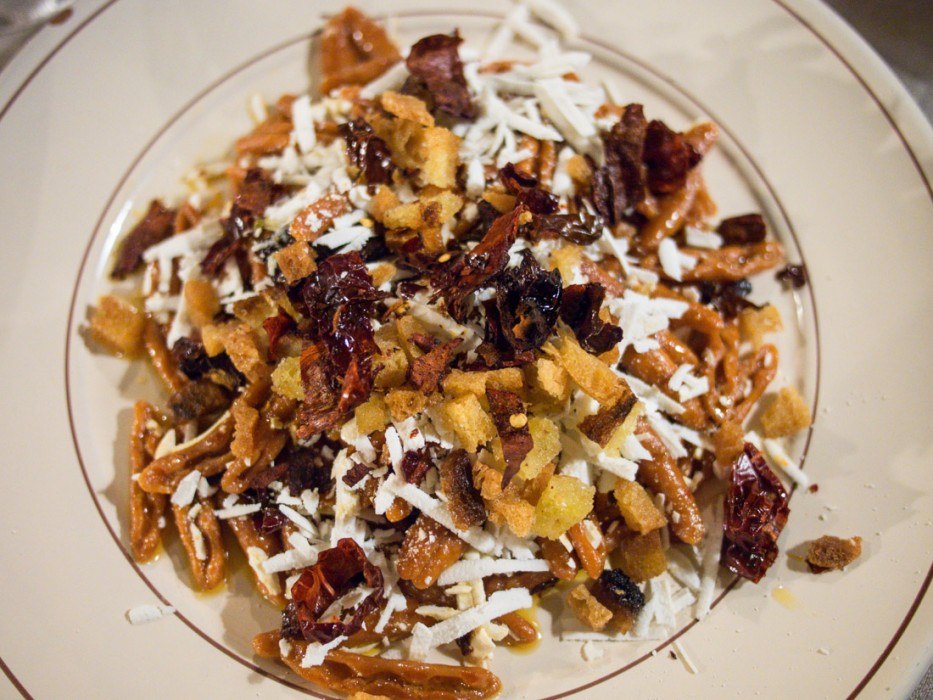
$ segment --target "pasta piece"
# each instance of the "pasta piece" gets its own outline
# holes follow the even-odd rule
[[[567,530],[567,536],[571,543],[583,568],[592,579],[598,578],[604,566],[607,554],[602,535],[597,525],[589,519],[580,523],[576,523]],[[598,540],[595,544],[592,539]]]
[[[280,607],[284,606],[286,601],[284,597],[279,574],[268,574],[261,568],[264,561],[280,553],[283,549],[277,539],[269,535],[262,534],[256,527],[251,516],[241,516],[226,520],[249,563],[257,589],[266,600]]]
[[[201,461],[227,454],[233,434],[234,423],[229,413],[225,413],[213,426],[192,441],[178,446],[166,455],[154,460],[141,471],[137,482],[142,489],[150,493],[172,494],[181,479],[199,465]]]
[[[682,278],[684,282],[706,281],[711,282],[728,282],[737,281],[755,274],[778,266],[784,259],[783,247],[776,241],[768,241],[747,245],[726,246],[717,250],[689,249],[689,253],[697,258],[697,265],[691,269],[683,271]]]
[[[694,545],[699,544],[705,535],[705,528],[699,508],[695,498],[676,463],[654,431],[643,424],[643,428],[638,434],[639,439],[651,455],[652,459],[641,462],[638,474],[639,481],[656,493],[663,494],[678,518],[671,520],[670,529],[683,542]]]
[[[177,530],[187,556],[194,584],[198,590],[205,591],[213,590],[224,581],[226,570],[226,554],[219,522],[214,513],[209,500],[199,499],[194,506],[172,506]],[[197,508],[197,516],[190,517],[193,508]]]
[[[356,654],[341,650],[330,651],[321,665],[304,668],[301,663],[308,644],[302,640],[289,640],[287,653],[281,653],[278,631],[256,636],[253,643],[256,654],[269,658],[280,658],[299,676],[330,690],[346,693],[363,692],[413,700],[479,700],[495,696],[501,690],[501,683],[492,673],[482,668],[470,666],[466,667],[391,659]]]
[[[134,558],[138,562],[146,562],[153,558],[161,544],[160,522],[164,517],[167,500],[166,495],[149,493],[143,490],[134,478],[130,478],[130,540]],[[139,401],[134,405],[134,418],[130,438],[130,454],[131,476],[138,476],[146,466],[150,456],[145,446],[146,437],[150,431],[147,424],[156,418],[157,412],[147,402]]]
[[[162,332],[157,323],[152,318],[148,318],[143,332],[143,345],[158,376],[169,393],[173,394],[183,387],[187,380],[179,371],[175,361],[166,345]]]

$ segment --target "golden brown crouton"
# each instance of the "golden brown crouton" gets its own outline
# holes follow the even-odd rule
[[[300,363],[298,357],[287,357],[280,361],[272,373],[273,391],[278,394],[287,398],[298,400],[303,400],[305,394],[301,379],[300,370]]]
[[[252,382],[267,376],[268,368],[265,361],[265,352],[259,343],[254,333],[246,323],[237,321],[221,324],[209,324],[202,329],[202,341],[208,356],[214,356],[225,350],[237,369]]]
[[[220,309],[219,299],[213,286],[208,280],[200,279],[190,279],[185,283],[183,292],[187,311],[192,323],[197,329],[209,324]]]
[[[379,222],[384,223],[385,214],[390,210],[398,206],[401,203],[395,193],[388,187],[384,185],[380,185],[376,193],[369,202],[369,210],[372,216]]]
[[[554,270],[558,270],[565,286],[571,284],[577,268],[580,264],[582,259],[582,248],[574,244],[567,244],[550,252],[549,269]]]
[[[454,369],[444,378],[442,385],[444,392],[455,397],[471,394],[484,398],[487,386],[495,389],[512,391],[521,395],[523,388],[523,376],[521,370],[517,368],[504,368],[499,370],[481,371],[465,371]]]
[[[646,534],[651,531],[664,527],[667,523],[666,519],[656,506],[644,487],[636,482],[620,479],[616,485],[614,491],[616,501],[627,526],[631,529],[641,534]]]
[[[480,446],[484,445],[496,436],[496,430],[492,418],[482,407],[477,397],[472,394],[464,394],[463,396],[447,401],[441,405],[440,411],[447,428],[456,434],[461,446],[470,453],[475,453]]]
[[[516,199],[515,195],[508,194],[497,190],[487,190],[482,197],[485,201],[492,205],[499,213],[506,213],[510,211],[514,208]]]
[[[356,407],[355,412],[355,417],[359,434],[368,435],[373,432],[385,429],[388,422],[388,408],[385,400],[382,395],[373,393],[368,401]]]
[[[309,245],[302,241],[296,241],[274,254],[274,258],[286,281],[291,284],[311,274],[316,268],[315,255]]]
[[[428,398],[421,391],[399,388],[390,390],[385,397],[385,401],[387,405],[393,421],[400,422],[423,411],[428,406]]]
[[[572,526],[582,521],[592,509],[596,489],[571,476],[563,475],[555,475],[549,481],[535,508],[535,517],[533,530],[536,535],[556,540]]]
[[[546,343],[543,347],[544,352],[557,361],[568,373],[579,387],[603,406],[611,406],[617,402],[626,400],[632,393],[626,382],[599,359],[582,348],[571,331],[565,328],[558,328],[559,340],[554,344]]]
[[[131,303],[115,296],[107,295],[101,297],[91,317],[90,332],[94,338],[112,352],[128,356],[134,356],[141,350],[143,333],[145,326],[145,315]]]
[[[434,119],[428,110],[426,104],[421,100],[413,96],[401,94],[393,91],[385,91],[380,98],[383,109],[397,117],[413,121],[424,126],[434,127]]]
[[[395,388],[401,386],[405,381],[408,373],[409,363],[405,353],[401,347],[392,343],[377,341],[380,349],[380,355],[377,363],[379,367],[375,377],[375,388],[380,389]]]
[[[392,263],[388,262],[384,262],[379,264],[370,271],[373,281],[373,285],[378,288],[387,282],[391,281],[397,272],[397,267]]]
[[[532,400],[543,404],[548,407],[563,407],[569,399],[571,388],[570,376],[562,366],[553,360],[541,357],[533,364],[526,366],[526,370],[532,389]]]
[[[809,427],[812,421],[811,413],[805,401],[794,387],[784,387],[773,397],[761,415],[762,429],[765,437],[771,438],[787,436]]]
[[[634,581],[639,582],[648,580],[663,573],[667,568],[666,556],[663,548],[658,530],[654,530],[644,535],[637,534],[624,538],[617,552],[619,568]]]

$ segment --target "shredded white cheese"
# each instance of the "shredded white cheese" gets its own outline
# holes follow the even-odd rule
[[[691,226],[685,226],[685,240],[688,246],[707,249],[717,249],[721,247],[723,243],[723,237],[716,233],[704,231]]]
[[[791,459],[778,440],[765,438],[762,442],[766,452],[774,464],[780,468],[789,477],[802,488],[810,487],[811,481],[808,475]]]
[[[406,483],[398,475],[394,474],[385,480],[385,487],[396,496],[401,498],[417,508],[424,514],[431,518],[452,532],[479,551],[487,554],[495,551],[497,547],[497,541],[491,535],[477,528],[472,528],[465,531],[457,529],[452,520],[445,504],[427,494],[416,486]]]
[[[159,604],[144,604],[132,608],[126,611],[125,616],[129,623],[133,625],[138,625],[158,620],[167,615],[175,614],[175,608],[167,605]]]
[[[454,641],[484,624],[489,623],[505,614],[521,609],[531,607],[533,601],[530,593],[521,587],[494,592],[485,603],[470,608],[429,628],[419,622],[413,629],[409,654],[412,659],[423,659],[429,650]]]
[[[197,493],[199,483],[202,478],[202,474],[197,470],[193,470],[183,477],[179,482],[170,500],[173,505],[180,507],[189,506]]]
[[[497,574],[504,574],[522,572],[544,572],[549,570],[548,562],[542,559],[520,560],[498,559],[478,559],[476,560],[462,560],[455,563],[442,572],[438,578],[437,584],[443,586],[480,579]]]
[[[344,634],[331,641],[324,644],[317,642],[309,643],[300,664],[302,668],[309,668],[321,665],[324,661],[329,651],[336,648],[348,638]]]

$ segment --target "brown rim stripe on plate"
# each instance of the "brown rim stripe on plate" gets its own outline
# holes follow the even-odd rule
[[[844,57],[841,52],[810,24],[779,0],[772,0],[780,7],[793,17],[820,40],[846,67],[873,99],[899,137],[923,182],[932,200],[933,191],[914,151],[884,104],[866,81]],[[117,0],[111,0],[82,22],[45,56],[14,93],[0,112],[0,121],[6,114],[31,81],[73,37],[107,9],[115,4]],[[900,626],[886,648],[870,670],[849,697],[855,697],[865,686],[887,658],[911,621],[929,586],[933,571],[932,566],[926,579]],[[66,340],[66,391],[72,435],[80,463],[81,459],[71,418],[71,409],[70,392],[67,385],[67,364],[70,347],[70,332],[77,289],[76,283],[71,305]],[[3,670],[24,696],[31,697],[6,664],[0,660]],[[123,549],[119,539],[109,527],[98,504],[98,511],[118,545]],[[81,268],[85,264],[90,248],[90,244],[82,259]],[[812,435],[812,428],[807,439],[807,449]],[[85,480],[90,490],[90,485],[85,472]],[[819,359],[819,344],[817,344],[817,356]],[[135,562],[128,556],[131,564],[135,566]],[[192,627],[195,631],[204,636],[197,628]],[[259,669],[264,676],[269,674]],[[140,160],[138,157],[131,168]],[[817,392],[820,387],[817,379]],[[305,688],[297,688],[306,692]],[[733,138],[737,145],[740,143]],[[213,640],[207,639],[213,644]]]
[[[0,668],[17,691],[27,700],[33,700],[33,696],[29,693],[23,684],[19,680],[2,658],[0,658]]]
[[[118,193],[148,152],[168,129],[203,98],[219,86],[264,58],[299,43],[309,40],[315,33],[299,36],[275,46],[249,59],[216,80],[181,108],[164,124],[132,162],[115,187],[100,216],[83,255],[72,297],[66,338],[65,369],[66,391],[68,401],[69,423],[76,452],[89,493],[104,524],[111,536],[135,571],[163,602],[168,602],[135,562],[119,536],[107,520],[87,473],[74,425],[70,389],[69,364],[72,335],[70,331],[73,322],[78,289],[92,247],[102,229],[104,220]],[[716,121],[722,130],[733,141],[761,179],[777,206],[804,264],[803,252],[792,223],[772,184],[767,180],[762,169],[730,129],[716,119],[713,113],[696,97],[667,75],[652,66],[609,45],[583,37],[583,39],[622,60],[645,70]],[[631,669],[666,647],[695,626],[697,620],[692,620],[650,651],[620,668],[583,685],[544,699],[551,700],[569,696],[600,684]],[[314,694],[309,690],[260,668],[237,652],[219,643],[185,617],[179,615],[183,622],[218,649],[251,669],[292,687]],[[813,309],[816,352],[816,386],[812,404],[814,413],[818,407],[820,367],[819,329],[812,283],[807,289]],[[428,11],[415,11],[394,15],[400,18],[450,16],[476,17],[497,20],[502,16],[483,12],[460,11],[454,14]],[[714,608],[738,584],[738,577],[734,577],[712,604]],[[809,428],[800,461],[803,467],[810,446],[813,430]],[[793,487],[790,496],[797,490]]]

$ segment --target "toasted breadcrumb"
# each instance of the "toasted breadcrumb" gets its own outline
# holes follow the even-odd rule
[[[779,332],[784,328],[779,311],[773,305],[769,304],[760,309],[744,309],[739,316],[739,328],[742,339],[751,342],[755,350],[762,346],[765,334]]]
[[[793,387],[784,387],[771,400],[761,415],[762,430],[765,437],[772,438],[788,436],[798,432],[810,426],[812,421],[810,409],[798,391]]]
[[[810,543],[806,557],[807,562],[814,573],[822,573],[827,571],[843,569],[857,559],[862,554],[861,537],[857,536],[847,539],[829,535],[825,535]]]
[[[612,618],[612,612],[595,598],[584,585],[580,584],[571,590],[566,597],[567,604],[576,617],[594,631],[602,631]]]

